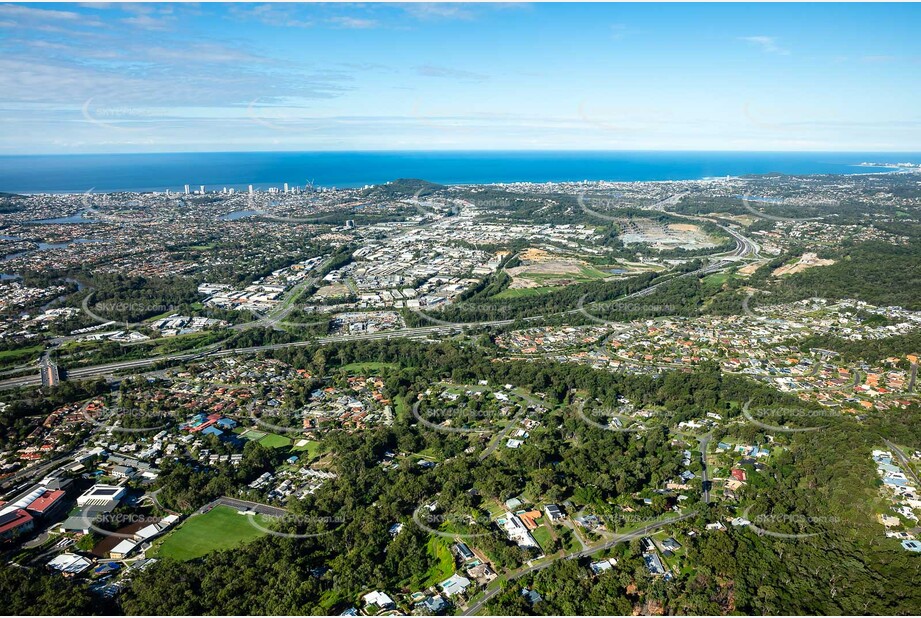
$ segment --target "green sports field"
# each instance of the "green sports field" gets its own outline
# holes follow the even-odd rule
[[[269,448],[282,448],[290,446],[293,441],[289,438],[281,435],[269,433],[259,440],[259,443]]]
[[[250,441],[257,441],[264,446],[271,448],[281,448],[291,446],[292,442],[291,438],[282,435],[249,429],[246,429],[241,432],[237,432],[240,438]]]
[[[213,551],[230,549],[263,536],[265,533],[250,523],[248,516],[239,514],[236,509],[225,506],[217,506],[207,513],[190,517],[171,533],[149,553],[149,557],[169,557],[183,561],[195,559]],[[268,523],[256,521],[263,527],[268,527]]]

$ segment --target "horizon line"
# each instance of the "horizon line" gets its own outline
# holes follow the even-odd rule
[[[208,154],[414,154],[512,153],[517,154],[561,153],[592,153],[596,154],[625,153],[647,153],[750,154],[758,153],[771,154],[904,154],[921,155],[921,147],[917,150],[786,150],[768,149],[764,150],[732,149],[727,150],[713,149],[576,149],[569,148],[543,149],[486,148],[479,149],[325,149],[313,150],[301,149],[267,150],[172,150],[105,152],[44,152],[26,153],[0,152],[0,157],[87,156],[114,156]]]

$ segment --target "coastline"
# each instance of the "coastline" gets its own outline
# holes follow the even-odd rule
[[[918,169],[892,164],[868,165],[870,161],[921,160],[921,153],[848,153],[669,151],[430,151],[397,152],[172,153],[104,155],[0,155],[0,192],[28,195],[42,194],[183,192],[186,184],[196,189],[203,185],[209,190],[281,187],[285,182],[292,186],[312,185],[345,189],[381,184],[400,178],[418,178],[441,184],[458,186],[582,182],[676,182],[715,181],[776,174],[795,176],[909,173]]]

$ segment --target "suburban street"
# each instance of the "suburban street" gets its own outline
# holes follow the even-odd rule
[[[651,532],[668,525],[696,516],[698,511],[693,511],[683,515],[645,526],[632,532],[615,535],[612,539],[584,550],[564,554],[542,563],[523,568],[506,576],[505,581],[513,581],[530,574],[544,569],[550,566],[555,562],[562,559],[577,559],[593,555],[611,548],[620,543],[627,542],[647,535]],[[468,607],[461,615],[466,616],[476,615],[485,605],[489,601],[499,593],[501,588],[498,583],[487,590],[484,596]]]
[[[921,3],[689,3],[412,3],[41,2],[0,0],[3,42],[0,216],[0,585],[5,613],[16,616],[498,616],[921,616],[921,284],[921,128],[917,79],[909,71],[921,56]]]
[[[704,503],[710,503],[710,487],[711,483],[709,479],[707,459],[708,445],[712,438],[712,432],[699,437],[698,438],[700,445],[699,449],[702,466],[702,472],[701,477],[702,483],[703,499]]]
[[[921,485],[921,480],[915,472],[912,467],[909,459],[901,449],[893,443],[887,439],[883,439],[883,441],[893,452],[898,458],[906,471],[912,478],[916,485]]]
[[[67,379],[88,379],[98,377],[112,377],[116,372],[147,367],[159,362],[178,362],[207,357],[216,357],[295,347],[309,346],[318,343],[332,343],[353,340],[375,340],[397,338],[424,338],[434,335],[445,335],[459,332],[468,328],[508,325],[514,323],[514,319],[504,319],[455,324],[443,323],[431,326],[417,327],[370,333],[325,336],[310,340],[216,351],[206,351],[202,350],[92,366],[69,369],[65,372]],[[736,232],[725,228],[736,239],[737,247],[732,253],[733,258],[757,255],[758,246]],[[0,381],[0,390],[43,384],[42,375],[27,375]],[[722,259],[700,269],[679,275],[677,278],[711,274],[732,266],[735,262]],[[647,296],[674,279],[670,278],[664,281],[660,280],[643,289],[610,302],[615,302]],[[290,303],[287,310],[242,326],[265,324],[277,325],[290,309]],[[532,321],[586,311],[581,307],[553,314],[524,317],[522,321]],[[303,290],[299,290],[292,298]]]

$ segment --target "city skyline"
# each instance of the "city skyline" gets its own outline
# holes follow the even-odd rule
[[[920,9],[914,5],[665,5],[451,4],[367,5],[1,4],[0,9],[0,108],[5,129],[0,139],[0,154],[58,154],[152,152],[425,150],[611,150],[918,151],[921,126],[916,107],[921,88],[910,76],[921,62],[921,45],[913,35]]]

